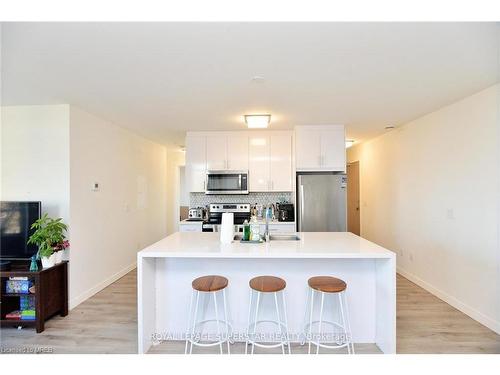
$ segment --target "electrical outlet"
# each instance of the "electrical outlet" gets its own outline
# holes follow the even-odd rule
[[[448,208],[446,213],[447,219],[452,220],[456,219],[455,218],[454,209],[450,208]]]

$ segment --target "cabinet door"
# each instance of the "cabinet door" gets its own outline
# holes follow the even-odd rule
[[[207,154],[206,158],[207,166],[207,170],[225,170],[227,165],[226,154],[226,136],[206,136]]]
[[[345,137],[344,129],[334,129],[330,130],[325,130],[321,131],[321,168],[330,171],[341,171],[345,172],[346,164]]]
[[[206,148],[205,137],[189,136],[186,139],[186,165],[185,169],[186,177],[186,184],[189,192],[205,192],[206,164]]]
[[[270,140],[268,136],[262,135],[249,136],[249,191],[255,192],[270,191],[270,165],[269,161],[270,151]]]
[[[281,192],[292,191],[292,135],[271,135],[270,140],[270,170],[271,190]]]
[[[320,150],[320,131],[316,130],[301,130],[296,132],[296,170],[318,169],[321,167],[320,162],[321,157]]]
[[[249,170],[249,159],[248,136],[228,136],[227,139],[227,163],[226,168],[230,170]]]

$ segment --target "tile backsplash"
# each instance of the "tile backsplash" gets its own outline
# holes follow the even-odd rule
[[[190,207],[204,207],[211,203],[240,203],[261,204],[265,205],[283,201],[294,203],[294,197],[292,192],[254,192],[246,195],[206,195],[203,193],[190,193]]]

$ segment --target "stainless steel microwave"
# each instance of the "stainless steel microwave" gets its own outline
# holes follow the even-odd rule
[[[208,171],[206,179],[206,189],[205,194],[248,194],[248,171],[239,171],[224,170],[220,171]]]

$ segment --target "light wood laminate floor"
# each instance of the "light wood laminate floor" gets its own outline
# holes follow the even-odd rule
[[[137,353],[137,345],[136,270],[134,270],[113,284],[70,311],[66,318],[56,317],[46,322],[44,333],[37,334],[31,329],[1,328],[0,333],[0,345],[3,353],[10,352],[14,349],[47,350],[56,353]],[[397,353],[500,353],[500,336],[475,321],[401,276],[397,276]],[[156,346],[150,352],[157,353],[182,353],[184,349],[184,342],[173,342]],[[368,353],[379,352],[374,345],[356,345],[357,353]],[[243,353],[243,344],[235,344],[232,349],[232,353]],[[218,347],[209,349],[197,348],[197,352],[202,353],[218,352]],[[306,348],[296,345],[291,348],[296,353],[306,352]]]

